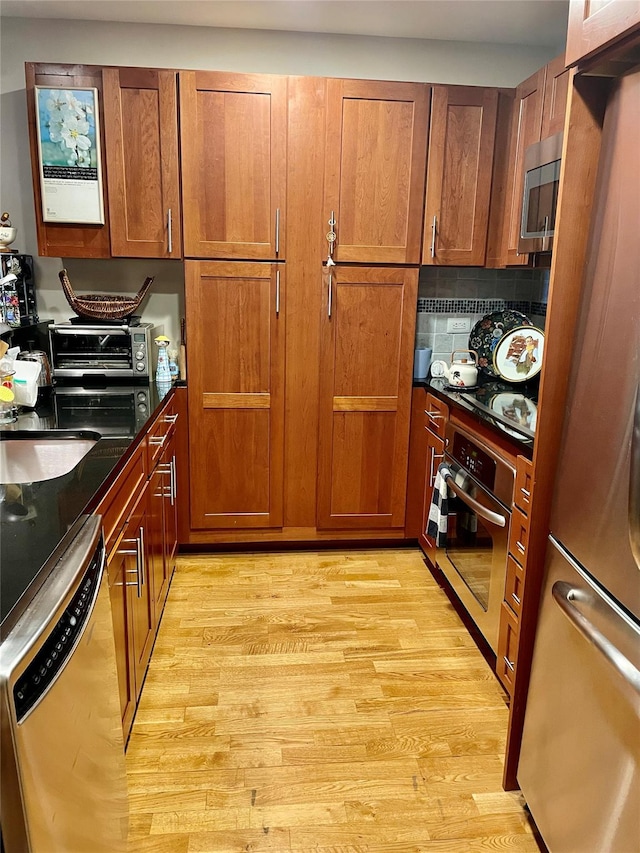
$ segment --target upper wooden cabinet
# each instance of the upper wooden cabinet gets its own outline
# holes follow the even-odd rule
[[[559,56],[527,79],[517,87],[513,108],[507,166],[501,260],[503,265],[526,265],[529,261],[529,254],[520,252],[518,247],[521,225],[524,182],[524,158],[527,147],[563,130],[568,90],[568,74],[564,66],[564,56]]]
[[[411,399],[411,391],[418,270],[397,268],[353,268],[337,267],[325,272],[326,293],[321,331],[320,389],[318,473],[318,527],[326,529],[404,528]]]
[[[284,369],[284,271],[274,264],[230,262],[207,262],[187,261],[185,265],[189,383],[190,470],[191,526],[195,528],[264,528],[281,526],[283,510]]]
[[[545,77],[541,131],[540,136],[541,140],[560,132],[564,130],[565,117],[568,93],[568,87],[569,73],[565,66],[565,55],[560,55],[550,62],[545,68]]]
[[[103,75],[106,154],[109,193],[109,213],[111,229],[111,252],[113,256],[172,258],[180,258],[182,253],[178,145],[176,72],[136,68],[104,68]]]
[[[422,263],[428,265],[483,265],[485,260],[498,96],[497,90],[472,87],[434,86],[432,94]]]
[[[517,87],[514,104],[508,160],[509,169],[506,189],[503,246],[503,258],[506,265],[523,265],[528,263],[528,255],[519,252],[518,245],[521,225],[524,179],[524,159],[525,149],[530,145],[541,140],[541,136],[545,73],[544,66]]]
[[[573,66],[583,59],[595,56],[598,52],[640,29],[640,0],[570,0],[567,38],[566,59],[567,66]]]
[[[277,76],[185,71],[180,73],[180,120],[184,222],[184,255],[192,258],[284,259],[286,169],[287,78]]]
[[[337,235],[333,256],[336,262],[420,264],[429,99],[429,87],[424,84],[332,79],[327,81],[327,134],[323,228],[328,234],[332,229],[328,223],[333,213],[336,224],[332,228]]]
[[[104,122],[102,68],[94,66],[39,63],[25,63],[26,88],[36,224],[39,255],[70,258],[106,258],[111,257],[109,219],[109,205],[105,157],[101,158],[103,197],[105,224],[98,225],[46,222],[43,214],[37,134],[35,86],[63,89],[94,88],[98,91],[98,107],[101,149],[104,153]]]

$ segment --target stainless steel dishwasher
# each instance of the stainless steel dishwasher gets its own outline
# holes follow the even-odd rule
[[[6,853],[117,853],[126,849],[128,822],[128,802],[113,630],[100,517],[81,517],[69,532],[69,544],[0,648],[2,783],[2,836]]]

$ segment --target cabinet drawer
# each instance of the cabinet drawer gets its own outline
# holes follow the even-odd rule
[[[426,397],[425,418],[425,426],[432,432],[444,440],[446,424],[448,417],[448,408],[446,404],[428,392]]]
[[[533,487],[533,467],[531,461],[522,456],[518,456],[516,466],[515,493],[514,501],[516,506],[526,514],[529,512],[531,503]]]
[[[496,667],[496,673],[510,696],[514,687],[515,666],[518,638],[518,621],[508,606],[504,602],[501,607],[499,636],[498,641]]]
[[[507,560],[507,568],[505,590],[504,600],[519,618],[521,611],[522,594],[524,579],[524,569],[510,555]]]
[[[147,478],[146,455],[146,443],[142,442],[136,449],[126,464],[125,468],[118,476],[116,481],[95,510],[96,514],[100,514],[102,518],[103,529],[107,554],[109,554],[115,544],[119,534],[131,511]]]
[[[148,470],[151,472],[160,459],[164,448],[168,442],[175,428],[175,423],[178,417],[172,399],[169,403],[160,413],[148,431],[147,435],[148,455]]]
[[[527,516],[520,510],[516,507],[513,508],[509,538],[509,552],[521,566],[525,564],[528,545],[529,531],[529,522]]]

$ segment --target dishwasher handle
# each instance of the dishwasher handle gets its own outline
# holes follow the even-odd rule
[[[2,678],[10,681],[17,725],[21,724],[40,703],[58,679],[87,628],[94,608],[106,564],[106,554],[99,516],[88,518],[72,539],[54,567],[50,576],[38,593],[31,607],[17,624],[3,645]]]

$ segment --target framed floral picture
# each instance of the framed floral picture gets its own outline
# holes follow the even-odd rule
[[[35,86],[37,136],[43,216],[45,222],[92,224],[105,224],[104,216],[98,104],[98,91],[94,88],[61,89]]]

